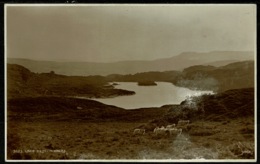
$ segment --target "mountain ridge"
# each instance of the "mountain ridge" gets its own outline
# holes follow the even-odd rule
[[[181,70],[190,66],[196,65],[200,65],[209,64],[213,66],[221,66],[237,61],[250,60],[254,60],[254,55],[253,51],[215,51],[211,52],[205,53],[192,52],[182,53],[179,55],[168,58],[164,58],[160,59],[143,61],[145,60],[132,60],[113,62],[109,63],[87,62],[69,62],[47,61],[41,61],[28,59],[14,58],[7,58],[7,63],[14,64],[18,64],[23,66],[34,72],[38,72],[40,73],[54,71],[59,74],[68,75],[77,75],[81,76],[96,75],[122,74],[132,74],[141,72],[156,71],[160,71]]]

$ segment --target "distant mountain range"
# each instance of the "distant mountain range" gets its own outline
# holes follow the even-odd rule
[[[43,73],[44,72],[49,72],[53,71],[58,74],[69,75],[85,76],[92,75],[98,75],[121,74],[133,74],[141,72],[158,71],[182,70],[185,68],[195,65],[204,65],[219,66],[223,66],[227,64],[239,61],[250,60],[254,60],[254,51],[214,51],[212,52],[204,53],[190,52],[186,52],[176,56],[169,58],[160,59],[147,61],[125,61],[109,63],[80,62],[64,62],[44,61],[40,61],[27,59],[13,58],[8,58],[6,63],[13,64],[18,64],[23,66],[27,68],[33,72]]]

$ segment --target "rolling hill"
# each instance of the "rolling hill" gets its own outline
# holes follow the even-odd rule
[[[216,91],[226,91],[224,90],[243,88],[254,87],[254,79],[255,81],[254,74],[255,74],[254,67],[254,61],[242,61],[244,62],[239,62],[231,63],[227,65],[219,67],[209,66],[203,66],[201,65],[189,67],[184,69],[182,73],[178,78],[174,84],[178,86],[188,87],[189,88],[203,90],[208,89]]]
[[[122,82],[152,82],[157,81],[170,82],[177,86],[198,90],[211,90],[216,92],[220,92],[232,89],[254,87],[255,82],[254,81],[254,61],[245,61],[241,62],[236,62],[224,66],[218,67],[213,66],[197,65],[186,68],[182,71],[146,72],[125,75],[113,74],[106,76],[69,76],[56,74],[54,71],[47,73],[35,73],[22,66],[15,64],[7,64],[7,96],[10,97],[39,96],[71,96],[98,97],[107,97],[125,95],[134,94],[134,92],[116,89],[112,86],[106,84],[109,82],[121,81]]]
[[[189,52],[183,53],[179,55],[168,58],[146,61],[125,61],[110,63],[103,63],[81,62],[65,62],[43,61],[39,61],[27,59],[9,58],[7,59],[7,63],[13,64],[17,64],[25,67],[34,72],[40,73],[54,71],[58,74],[83,76],[94,75],[125,74],[132,74],[141,72],[158,71],[163,71],[178,70],[180,71],[185,68],[195,65],[204,65],[221,66],[237,61],[250,60],[254,60],[254,53],[250,51],[215,51],[213,52],[203,53]]]
[[[59,75],[54,72],[44,73],[34,73],[22,66],[14,64],[7,64],[7,98],[20,97],[26,97],[49,96],[77,96],[82,97],[80,96],[89,97],[106,97],[122,95],[130,95],[135,93],[132,91],[128,91],[119,89],[115,89],[112,87],[106,87],[107,81],[105,77],[99,76],[90,76],[86,77],[80,76],[71,76]]]

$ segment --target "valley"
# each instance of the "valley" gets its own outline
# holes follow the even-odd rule
[[[255,142],[254,83],[247,81],[248,77],[252,76],[253,62],[245,62],[233,63],[222,67],[204,66],[198,66],[185,69],[181,72],[149,72],[130,75],[88,76],[71,76],[59,75],[54,72],[44,73],[34,73],[19,65],[8,64],[8,76],[7,125],[7,155],[8,159],[22,159],[26,160],[35,159],[53,159],[96,160],[109,159],[117,160],[168,159],[172,160],[185,159],[231,159],[235,160],[242,159],[253,159],[255,155]],[[218,78],[218,92],[212,95],[204,95],[187,99],[178,104],[166,104],[160,107],[153,107],[128,110],[114,106],[105,104],[92,100],[73,98],[73,96],[80,96],[101,98],[136,94],[134,92],[115,88],[115,81],[123,81],[138,82],[141,78],[151,81],[162,81],[193,88],[195,83],[180,83],[180,80],[198,80],[198,75],[203,74],[208,76],[200,76],[199,80],[206,82],[209,76],[216,77],[219,73],[226,71],[222,78]],[[178,120],[191,120],[187,130],[178,136],[156,136],[153,132],[153,128],[164,126],[178,122]],[[134,135],[133,130],[140,127],[146,130],[145,135]],[[226,75],[231,83],[223,88],[223,80]],[[231,79],[244,81],[234,86]],[[236,69],[236,74],[230,74]]]

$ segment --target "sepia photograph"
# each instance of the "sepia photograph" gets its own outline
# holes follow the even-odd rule
[[[256,74],[256,4],[251,4],[4,4],[5,56],[5,160],[13,162],[34,161],[115,162],[213,162],[253,162],[257,160]]]

